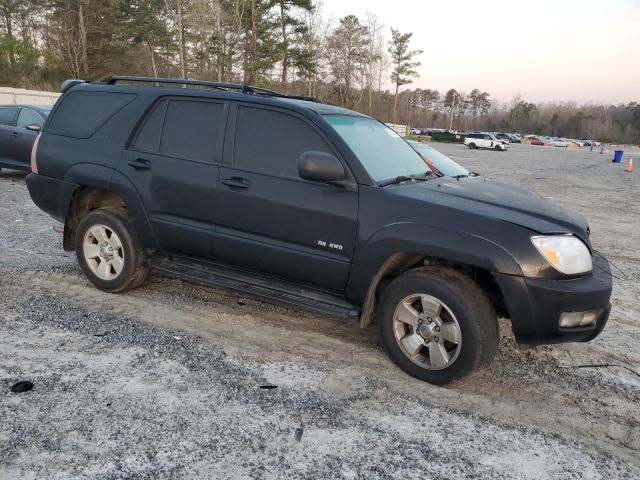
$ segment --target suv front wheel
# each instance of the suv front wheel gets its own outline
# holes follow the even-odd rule
[[[120,208],[100,208],[90,212],[80,222],[76,230],[75,241],[76,254],[80,265],[84,273],[97,288],[110,293],[120,293],[140,286],[146,278],[148,271],[143,250],[137,238],[124,209]]]
[[[444,384],[467,375],[490,364],[498,348],[498,331],[497,316],[493,307],[480,287],[462,272],[446,267],[427,267],[408,271],[394,279],[384,293],[377,318],[383,342],[391,358],[400,368],[413,377],[434,384]]]

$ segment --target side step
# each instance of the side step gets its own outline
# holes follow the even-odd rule
[[[205,286],[224,289],[244,294],[272,303],[288,306],[346,320],[357,320],[360,315],[360,309],[346,301],[343,297],[327,292],[310,288],[264,275],[216,263],[211,261],[181,256],[174,256],[169,259],[162,257],[156,257],[150,260],[153,270],[163,275],[174,277]]]

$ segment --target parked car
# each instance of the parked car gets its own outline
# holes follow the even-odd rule
[[[546,145],[545,141],[541,138],[537,136],[533,135],[527,135],[524,139],[522,143],[533,145]]]
[[[30,171],[30,157],[32,146],[50,111],[51,106],[25,105],[0,105],[0,167]]]
[[[333,316],[359,320],[363,327],[376,319],[383,343],[393,361],[409,375],[438,385],[462,377],[491,363],[499,344],[497,316],[510,318],[517,342],[528,344],[588,341],[600,334],[609,316],[612,282],[608,261],[591,247],[587,220],[522,188],[486,178],[435,176],[422,159],[396,132],[373,118],[341,108],[247,86],[184,80],[113,77],[100,82],[68,81],[34,148],[32,170],[25,180],[35,204],[64,224],[63,248],[75,252],[83,272],[96,287],[107,292],[123,292],[142,285],[150,269],[163,274]]]
[[[472,149],[477,149],[482,148],[487,149],[491,149],[499,151],[506,151],[509,147],[509,142],[496,138],[493,134],[484,132],[472,132],[474,133],[467,134],[463,143]]]
[[[522,141],[522,137],[518,134],[509,134],[509,135],[511,138],[511,143],[521,143]]]
[[[511,136],[509,134],[500,132],[501,133],[495,133],[494,135],[497,139],[509,142],[509,144],[512,140]]]
[[[553,137],[549,139],[549,140],[552,145],[556,147],[560,147],[567,148],[571,142],[568,140],[557,137]]]
[[[453,160],[437,150],[424,143],[408,140],[409,145],[419,154],[429,167],[435,174],[454,177],[478,176],[476,172],[471,172],[457,163]]]

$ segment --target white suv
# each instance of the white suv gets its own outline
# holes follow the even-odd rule
[[[492,133],[475,132],[477,133],[470,133],[465,137],[464,144],[473,149],[484,148],[502,151],[506,151],[509,147],[509,142],[504,141],[497,138]]]

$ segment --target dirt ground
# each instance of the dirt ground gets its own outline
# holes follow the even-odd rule
[[[521,350],[515,346],[508,322],[501,321],[501,348],[491,368],[475,378],[444,388],[427,385],[404,375],[383,353],[374,324],[366,329],[153,275],[145,287],[124,295],[108,295],[93,288],[81,274],[73,254],[62,252],[61,236],[51,231],[55,222],[31,203],[22,174],[1,173],[0,185],[0,479],[152,479],[221,478],[586,479],[640,478],[640,377],[623,368],[574,368],[582,365],[618,364],[640,372],[640,217],[638,172],[630,174],[594,151],[515,145],[509,152],[471,151],[460,145],[433,144],[470,169],[530,187],[542,195],[585,214],[590,220],[593,244],[613,262],[615,278],[611,319],[601,336],[589,344],[572,344]],[[12,394],[8,387],[18,380],[33,381],[33,391]]]

